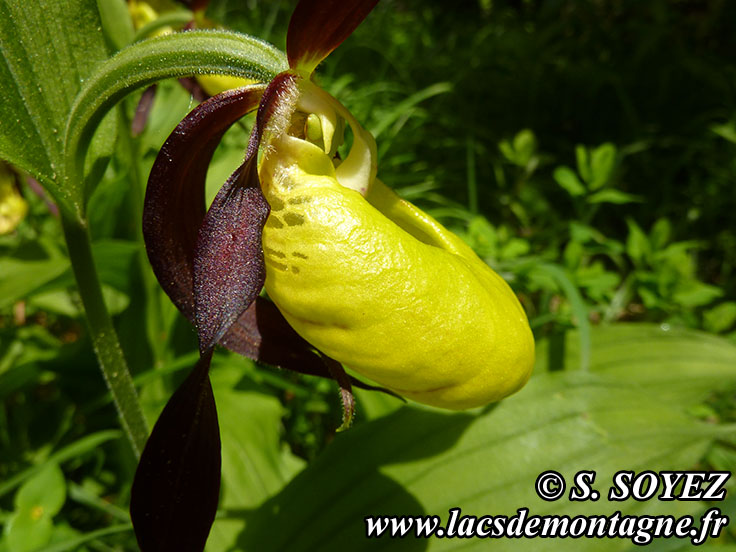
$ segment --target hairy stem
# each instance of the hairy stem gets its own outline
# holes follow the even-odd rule
[[[62,225],[78,289],[84,306],[94,349],[107,385],[111,393],[124,429],[130,440],[136,456],[140,456],[148,436],[148,429],[138,399],[137,394],[111,319],[104,302],[100,281],[93,260],[90,238],[87,226],[68,213],[62,213]]]

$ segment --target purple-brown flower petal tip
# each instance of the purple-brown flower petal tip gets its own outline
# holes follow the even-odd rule
[[[292,15],[287,34],[287,54],[290,67],[311,74],[320,62],[324,59],[351,34],[377,4],[379,0],[301,0]]]

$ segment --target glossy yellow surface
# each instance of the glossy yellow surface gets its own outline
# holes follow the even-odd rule
[[[314,346],[359,373],[409,399],[435,406],[461,410],[494,402],[518,390],[527,382],[533,366],[534,341],[524,312],[511,288],[460,240],[425,213],[400,198],[373,176],[376,170],[367,168],[361,177],[370,179],[367,191],[362,183],[348,188],[324,148],[283,132],[268,138],[259,170],[263,189],[272,210],[263,232],[267,292],[295,330]],[[354,135],[365,131],[355,128],[351,119]],[[334,113],[322,120],[334,120]]]
[[[15,187],[15,178],[9,167],[0,160],[0,235],[6,234],[12,232],[26,216],[28,210],[28,206],[26,202]]]

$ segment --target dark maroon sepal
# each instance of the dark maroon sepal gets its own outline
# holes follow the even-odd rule
[[[265,268],[261,243],[262,231],[270,209],[260,189],[257,167],[257,155],[254,154],[236,171],[219,191],[206,215],[199,232],[199,238],[195,252],[194,275],[195,315],[201,350],[209,349],[217,343],[260,293],[265,280]]]
[[[287,32],[287,54],[290,68],[304,69],[308,74],[312,72],[320,62],[344,41],[366,17],[379,1],[377,0],[301,0],[293,12]]]
[[[216,512],[219,496],[221,459],[219,429],[214,399],[208,373],[212,355],[211,349],[204,353],[191,373],[170,399],[161,414],[145,446],[134,479],[131,495],[131,517],[140,549],[145,552],[203,551]]]
[[[143,233],[149,260],[162,288],[187,318],[194,321],[193,273],[194,255],[199,229],[205,215],[205,199],[204,192],[207,169],[216,148],[225,132],[241,117],[257,108],[266,85],[259,85],[224,92],[199,105],[182,120],[163,145],[154,163],[149,177],[143,212]]]
[[[131,123],[131,134],[134,136],[139,136],[145,128],[153,105],[158,85],[154,84],[145,89],[137,105],[133,119]]]
[[[206,9],[208,5],[210,0],[177,0],[182,4],[192,11],[198,11]]]

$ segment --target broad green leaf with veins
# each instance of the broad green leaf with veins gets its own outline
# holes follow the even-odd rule
[[[395,194],[376,177],[376,143],[341,104],[307,79],[299,78],[283,95],[297,95],[289,101],[282,96],[271,123],[265,128],[260,169],[261,186],[272,210],[263,231],[267,292],[294,329],[317,348],[361,374],[406,397],[430,405],[454,409],[466,409],[496,401],[520,389],[529,378],[534,362],[534,340],[522,307],[507,283],[480,260],[470,248],[428,215]],[[353,131],[354,145],[344,161],[333,156],[342,138],[343,121],[347,121]]]

